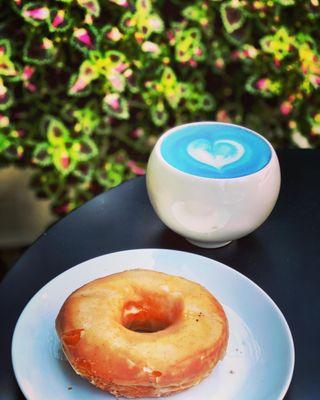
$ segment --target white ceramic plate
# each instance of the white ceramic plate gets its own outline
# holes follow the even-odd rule
[[[15,375],[24,394],[28,400],[101,400],[115,398],[97,389],[75,374],[62,354],[54,327],[55,319],[61,306],[68,295],[77,288],[96,278],[128,269],[139,268],[153,269],[187,278],[200,283],[213,293],[224,306],[230,324],[230,338],[225,358],[218,365],[207,379],[193,388],[172,397],[176,400],[197,400],[201,399],[218,400],[282,400],[291,381],[294,365],[294,349],[292,337],[288,326],[281,312],[272,300],[258,286],[238,272],[216,261],[193,254],[170,250],[142,249],[114,253],[91,259],[68,270],[55,278],[42,288],[28,303],[17,322],[12,343],[12,356]]]

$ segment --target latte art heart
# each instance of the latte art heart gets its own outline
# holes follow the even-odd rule
[[[206,139],[198,139],[193,141],[188,145],[187,150],[188,154],[194,159],[200,162],[211,166],[218,169],[222,168],[227,165],[233,164],[244,156],[245,150],[243,146],[239,143],[235,141],[226,139],[218,140],[211,142]]]
[[[245,176],[257,172],[266,166],[271,158],[271,149],[267,142],[259,135],[245,128],[230,124],[204,122],[200,123],[188,124],[175,128],[164,137],[160,146],[161,155],[166,162],[173,167],[187,174],[208,178],[219,179],[227,179]]]

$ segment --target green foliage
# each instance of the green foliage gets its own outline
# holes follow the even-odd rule
[[[243,124],[263,134],[277,146],[319,147],[320,141],[320,67],[319,40],[320,6],[318,0],[226,0],[104,0],[16,0],[0,1],[0,160],[2,165],[10,163],[35,168],[32,186],[39,196],[51,198],[55,213],[64,214],[94,195],[144,171],[145,162],[158,136],[169,127],[190,121],[215,120]]]

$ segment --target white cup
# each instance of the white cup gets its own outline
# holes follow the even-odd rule
[[[184,127],[192,124],[185,124],[169,130],[160,137],[155,146],[149,159],[146,178],[148,194],[152,205],[159,218],[171,229],[184,237],[190,242],[198,246],[206,248],[215,248],[223,246],[252,232],[264,222],[270,214],[276,202],[279,192],[281,179],[278,158],[272,146],[265,138],[253,131],[247,130],[263,139],[271,149],[271,157],[268,163],[260,170],[251,174],[234,178],[211,178],[203,177],[184,172],[174,167],[165,160],[161,153],[161,144],[167,136]],[[214,122],[199,122],[192,125],[210,124],[232,125]]]

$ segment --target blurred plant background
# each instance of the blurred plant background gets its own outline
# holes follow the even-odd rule
[[[93,196],[133,176],[143,174],[146,160],[159,134],[171,126],[191,121],[206,120],[230,121],[250,127],[265,135],[275,146],[320,147],[320,60],[319,56],[320,26],[320,8],[318,0],[263,0],[259,1],[169,0],[41,0],[33,2],[21,0],[0,0],[0,160],[2,167],[12,163],[17,166],[34,168],[31,184],[38,197],[49,198],[56,214],[63,215]]]

